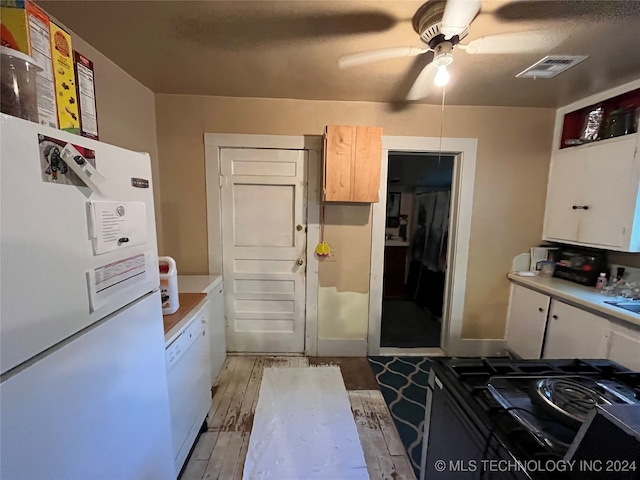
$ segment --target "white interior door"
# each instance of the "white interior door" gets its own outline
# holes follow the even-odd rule
[[[220,153],[222,240],[227,345],[228,351],[257,352],[291,352],[300,353],[304,351],[305,325],[306,196],[305,191],[307,151],[298,150],[237,148],[221,148]]]

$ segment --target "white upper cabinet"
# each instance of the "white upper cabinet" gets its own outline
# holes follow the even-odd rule
[[[565,146],[564,141],[568,138],[577,138],[581,129],[585,112],[594,105],[603,104],[606,110],[630,104],[636,97],[640,98],[640,80],[581,101],[557,110],[556,125],[548,185],[543,234],[545,240],[630,252],[640,252],[640,205],[638,198],[640,179],[640,158],[638,154],[638,132],[597,141],[577,146]]]
[[[631,250],[631,234],[634,226],[638,187],[638,162],[636,156],[636,134],[558,151],[553,159],[549,179],[545,220],[544,239],[604,247],[617,250]]]

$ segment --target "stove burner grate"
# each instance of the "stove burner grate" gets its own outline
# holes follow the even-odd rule
[[[555,377],[538,380],[531,384],[530,395],[533,401],[564,424],[571,428],[578,429],[592,409],[599,404],[612,404],[607,398],[594,389],[570,378]]]

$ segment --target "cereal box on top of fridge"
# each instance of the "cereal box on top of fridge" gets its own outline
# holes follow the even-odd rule
[[[55,83],[55,89],[59,128],[74,133],[79,133],[80,124],[76,89],[73,53],[70,35],[60,27],[51,21],[50,26],[52,60]]]
[[[99,139],[98,134],[97,115],[95,89],[94,73],[93,62],[77,51],[74,51],[78,102],[78,106],[80,115],[80,135],[88,137],[97,140]]]
[[[31,55],[42,70],[36,73],[36,88],[38,100],[38,114],[40,124],[49,126],[54,128],[58,127],[56,100],[52,62],[52,57],[50,45],[50,21],[48,15],[39,8],[33,2],[27,2],[26,7],[29,25],[29,35]]]
[[[30,56],[30,51],[28,21],[26,15],[25,2],[18,0],[9,1],[5,0],[0,0],[0,43],[4,46],[21,52]]]
[[[37,106],[39,123],[55,128],[58,126],[51,55],[50,38],[50,22],[47,14],[31,2],[18,0],[0,0],[0,38],[2,45],[21,52],[33,58],[36,64],[43,69],[36,73],[36,84]]]

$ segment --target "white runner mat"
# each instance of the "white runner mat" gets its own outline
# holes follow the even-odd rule
[[[260,389],[248,451],[244,467],[243,480],[302,480],[306,479],[333,480],[369,479],[363,453],[347,393],[342,378],[339,367],[303,367],[299,368],[265,368]]]

